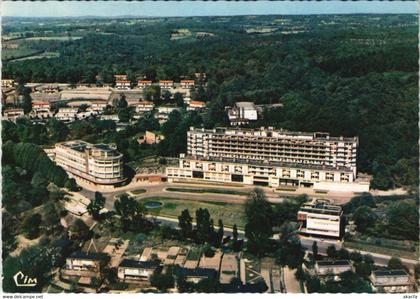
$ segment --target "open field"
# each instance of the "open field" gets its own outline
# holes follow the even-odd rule
[[[183,210],[189,209],[191,216],[194,218],[196,210],[200,208],[207,208],[216,225],[219,218],[222,219],[224,226],[232,228],[235,223],[238,227],[238,229],[243,229],[245,225],[245,215],[243,205],[239,204],[234,204],[219,202],[196,201],[192,200],[178,199],[162,197],[152,197],[140,200],[143,204],[150,202],[159,202],[163,204],[161,207],[153,208],[148,209],[151,214],[176,218],[180,215]]]

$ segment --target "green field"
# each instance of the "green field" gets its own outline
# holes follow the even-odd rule
[[[249,195],[249,192],[239,191],[234,190],[218,189],[201,189],[181,188],[175,188],[171,187],[166,189],[168,191],[178,192],[197,193],[215,193],[220,194],[239,195],[245,196]]]
[[[39,51],[37,50],[19,47],[18,49],[2,49],[2,51],[1,56],[2,60],[9,60],[27,56],[38,53]]]
[[[199,201],[191,200],[160,197],[151,197],[146,199],[141,199],[140,202],[145,203],[155,201],[160,202],[164,205],[161,207],[148,209],[151,214],[164,216],[174,218],[178,217],[184,209],[188,209],[192,217],[195,218],[195,211],[200,208],[207,208],[216,225],[219,219],[222,219],[225,227],[232,227],[235,223],[238,227],[238,229],[243,229],[246,221],[243,205],[220,202]]]

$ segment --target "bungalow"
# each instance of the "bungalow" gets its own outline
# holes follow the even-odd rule
[[[373,271],[370,278],[373,290],[380,293],[405,293],[414,291],[414,284],[409,275],[403,270],[376,270],[378,271]]]
[[[40,101],[42,102],[32,102],[32,108],[31,115],[35,117],[42,118],[48,118],[50,115],[50,107],[51,109],[50,103],[45,101]]]
[[[318,276],[331,276],[335,277],[333,278],[337,280],[339,275],[344,272],[353,270],[353,268],[352,263],[348,260],[332,260],[330,261],[317,261],[315,265],[315,270]]]
[[[195,83],[195,81],[193,80],[181,80],[180,83],[181,88],[185,89],[189,89],[194,87]]]
[[[159,261],[142,261],[130,259],[124,259],[118,267],[118,276],[119,280],[124,281],[142,281],[149,280],[151,275],[158,269],[160,269],[160,265]]]

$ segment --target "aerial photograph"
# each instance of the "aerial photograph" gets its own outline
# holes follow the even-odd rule
[[[416,298],[420,287],[419,232],[419,2],[262,1],[248,2],[156,1],[152,2],[98,1],[1,2],[1,235],[2,245],[1,282],[4,298],[24,298],[18,293],[41,293],[47,296],[102,293],[137,296],[147,293],[178,293],[181,297],[202,293],[263,293],[298,294],[303,297],[324,293],[393,294],[399,298]]]

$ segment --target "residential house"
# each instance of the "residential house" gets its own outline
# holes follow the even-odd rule
[[[24,110],[21,108],[14,108],[10,109],[6,109],[3,113],[4,117],[6,120],[15,121],[16,119],[24,116]]]
[[[200,110],[205,108],[206,106],[206,102],[200,101],[190,101],[187,108],[188,111],[195,110]]]
[[[59,108],[58,112],[54,115],[55,118],[61,121],[68,122],[73,121],[76,119],[78,111],[78,108],[68,107],[61,107],[63,108]]]
[[[154,274],[156,270],[160,268],[160,264],[159,261],[144,261],[129,259],[124,259],[118,267],[118,272],[117,277],[118,275],[119,280],[127,282],[143,281],[147,280],[148,281],[153,274]]]
[[[407,272],[403,270],[378,270],[374,271],[373,270],[370,278],[373,290],[380,293],[406,293],[414,291],[414,283]]]
[[[146,131],[144,135],[139,138],[137,140],[139,144],[158,144],[162,139],[163,141],[164,137],[162,134],[156,133],[150,131]]]
[[[159,81],[159,85],[161,89],[162,90],[167,90],[173,88],[174,84],[173,80],[161,80]]]
[[[353,267],[351,261],[347,260],[326,260],[324,261],[317,261],[315,265],[315,270],[318,276],[323,277],[332,277],[336,280],[338,279],[340,274],[347,271],[352,271]]]
[[[150,80],[139,80],[138,83],[138,87],[141,89],[145,89],[150,86],[152,86],[152,81]]]
[[[190,89],[194,87],[195,85],[195,81],[193,80],[181,80],[180,83],[180,87],[184,89]]]
[[[217,276],[217,271],[213,269],[193,268],[176,267],[174,271],[175,276],[178,277],[184,277],[187,282],[190,282],[197,283],[204,279],[212,278],[216,278]]]

